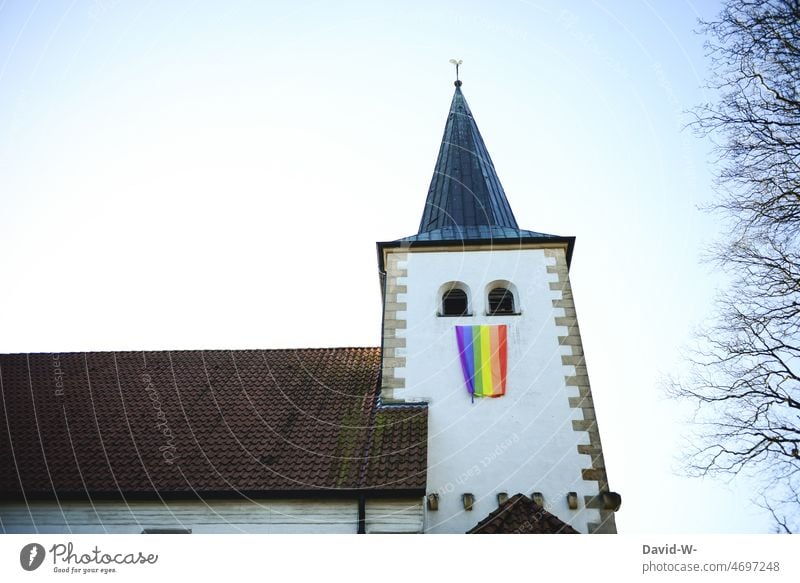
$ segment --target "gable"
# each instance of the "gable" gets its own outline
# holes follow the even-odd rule
[[[507,500],[470,530],[467,534],[580,534],[574,528],[535,503],[527,497],[521,494],[517,494]]]

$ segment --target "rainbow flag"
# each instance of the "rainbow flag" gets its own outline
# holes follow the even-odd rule
[[[505,394],[507,367],[507,325],[477,325],[473,326],[455,326],[462,368],[468,391],[472,397],[499,397]]]

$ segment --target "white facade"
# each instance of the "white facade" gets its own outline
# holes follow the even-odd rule
[[[358,502],[354,500],[291,499],[276,500],[156,501],[45,502],[21,503],[0,503],[0,531],[13,534],[105,533],[140,534],[146,529],[190,529],[192,533],[236,533],[269,534],[308,533],[355,534],[358,528]],[[421,500],[366,500],[365,532],[408,533],[422,533],[423,513]]]
[[[493,249],[475,250],[454,247],[432,250],[387,249],[387,280],[406,292],[397,294],[395,306],[406,307],[392,316],[405,324],[393,330],[396,345],[393,374],[403,386],[392,391],[392,398],[408,402],[428,402],[428,493],[438,493],[438,510],[425,513],[425,533],[464,533],[498,507],[498,493],[543,493],[545,508],[581,532],[589,532],[589,524],[600,521],[600,511],[584,507],[585,497],[598,495],[598,482],[583,479],[582,470],[592,466],[591,456],[578,453],[578,445],[589,445],[588,433],[574,429],[573,421],[583,421],[582,409],[570,407],[569,397],[578,397],[578,388],[566,385],[565,378],[576,374],[575,367],[562,364],[562,356],[572,354],[570,347],[560,345],[559,338],[568,335],[566,326],[556,326],[556,317],[564,317],[564,309],[554,307],[554,300],[562,299],[561,291],[550,289],[559,277],[546,269],[557,261],[542,248],[499,248],[496,244]],[[455,325],[508,324],[508,369],[506,393],[503,397],[470,400],[461,368]],[[470,316],[440,317],[442,291],[455,281],[468,291]],[[487,293],[496,284],[514,290],[517,315],[487,316]],[[475,502],[471,511],[464,510],[462,494],[473,493]],[[578,508],[568,508],[567,493],[577,492]]]

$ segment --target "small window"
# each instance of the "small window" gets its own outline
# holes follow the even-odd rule
[[[451,289],[443,294],[442,299],[442,315],[447,316],[464,316],[468,315],[468,300],[467,295],[462,289]]]
[[[510,290],[503,287],[496,287],[491,290],[488,295],[488,311],[489,315],[515,314],[514,303],[514,297]]]

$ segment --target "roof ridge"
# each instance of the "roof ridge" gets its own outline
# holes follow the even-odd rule
[[[251,352],[256,351],[277,352],[322,351],[382,350],[380,346],[340,346],[336,347],[305,347],[283,348],[235,348],[231,349],[221,348],[188,348],[170,349],[116,350],[112,349],[102,350],[79,350],[57,351],[17,352],[5,353],[0,351],[0,356],[30,356],[59,354],[57,355],[110,354],[166,353],[190,353],[204,352],[208,353],[219,352]]]

